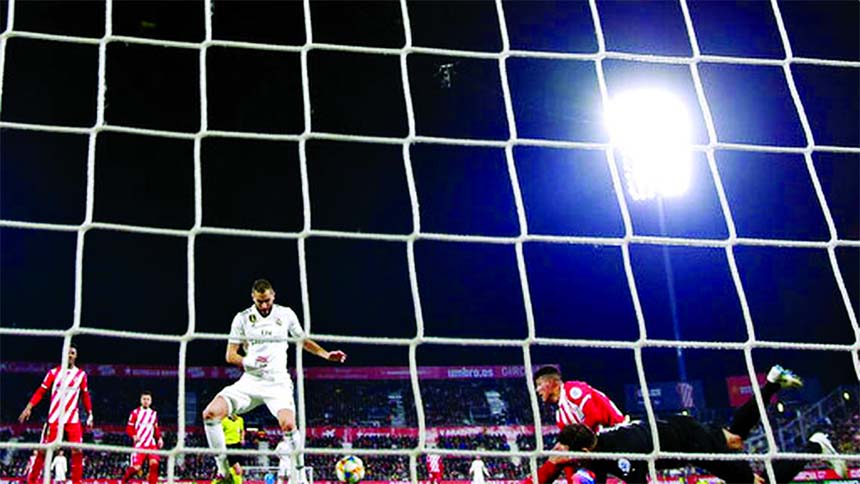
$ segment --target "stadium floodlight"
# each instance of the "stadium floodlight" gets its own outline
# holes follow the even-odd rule
[[[690,124],[684,104],[675,96],[663,89],[643,88],[624,92],[611,98],[606,110],[606,118],[613,147],[620,151],[628,193],[635,200],[648,200],[657,197],[676,197],[685,193],[689,187],[691,175],[691,143]]]

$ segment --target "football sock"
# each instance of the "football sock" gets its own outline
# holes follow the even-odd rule
[[[209,419],[204,421],[205,432],[209,448],[219,450],[226,451],[225,435],[220,420]],[[229,476],[229,468],[227,462],[226,454],[219,454],[214,457],[216,462],[217,470],[218,474],[225,476]]]
[[[83,456],[82,452],[78,451],[77,452],[73,451],[71,455],[71,479],[74,484],[80,484],[82,479],[83,473]]]
[[[158,463],[150,461],[148,477],[148,484],[156,484],[158,479]]]

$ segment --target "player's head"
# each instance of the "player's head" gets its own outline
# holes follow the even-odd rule
[[[147,409],[151,407],[152,401],[152,393],[147,390],[143,390],[140,395],[140,403],[142,408]]]
[[[557,403],[560,397],[561,387],[562,383],[560,370],[552,366],[543,366],[536,371],[534,375],[534,379],[536,390],[542,401],[546,403]]]
[[[70,346],[68,354],[68,363],[70,367],[75,365],[76,360],[78,352],[77,346],[73,343],[71,343]]]
[[[259,313],[264,317],[268,316],[275,299],[275,292],[271,283],[265,279],[257,279],[252,285],[252,299]]]
[[[568,447],[568,450],[576,451],[581,450],[592,451],[597,443],[597,436],[591,429],[584,425],[576,423],[565,426],[561,431],[558,438],[558,442]]]

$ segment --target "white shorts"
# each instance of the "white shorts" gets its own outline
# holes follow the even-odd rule
[[[295,413],[295,405],[293,395],[293,386],[289,375],[275,380],[265,379],[245,373],[240,379],[233,384],[224,388],[218,394],[228,402],[228,414],[244,414],[265,403],[271,414],[276,417],[279,410],[289,410]]]

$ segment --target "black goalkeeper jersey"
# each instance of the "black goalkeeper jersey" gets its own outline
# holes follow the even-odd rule
[[[721,428],[717,427],[704,426],[688,416],[675,416],[656,422],[661,450],[672,452],[703,453],[729,453]],[[626,424],[622,424],[599,432],[597,444],[593,451],[625,454],[648,453],[653,450],[651,431],[647,422],[636,421]],[[580,464],[596,473],[598,483],[605,481],[608,474],[614,475],[629,484],[646,482],[648,473],[648,464],[646,460],[625,455],[614,459],[589,460]],[[728,482],[753,482],[753,473],[748,463],[744,461],[708,461],[659,459],[655,462],[658,469],[682,467],[688,463],[707,469]]]

